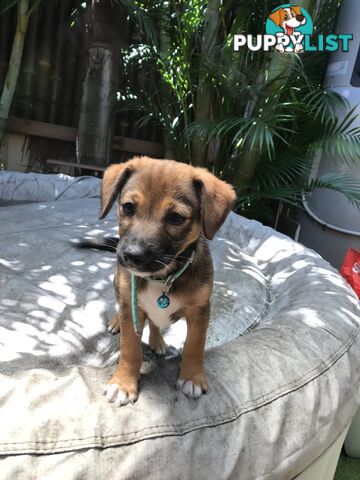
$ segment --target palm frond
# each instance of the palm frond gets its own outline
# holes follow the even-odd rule
[[[16,5],[20,0],[3,0],[1,1],[0,10],[0,15],[4,13],[8,10]]]
[[[134,2],[130,0],[112,0],[116,3],[124,7],[129,14],[135,22],[139,30],[144,33],[147,40],[149,44],[158,47],[159,45],[159,33],[154,22],[154,18],[156,16],[154,11],[150,13],[140,2]]]
[[[358,114],[356,113],[357,105],[349,110],[342,120],[336,120],[328,124],[323,137],[314,142],[309,145],[309,151],[314,152],[320,150],[331,160],[336,162],[340,161],[345,164],[350,165],[360,161],[360,127],[356,126],[353,126],[358,118]]]
[[[307,187],[308,192],[318,188],[323,188],[328,189],[339,192],[345,196],[349,201],[353,205],[360,208],[360,179],[355,178],[349,174],[338,172],[332,172],[323,175],[315,179],[310,180]]]
[[[262,191],[249,189],[246,193],[242,193],[241,190],[237,192],[237,206],[243,210],[246,210],[246,205],[251,206],[251,204],[260,200],[270,199],[284,202],[295,206],[299,205],[301,197],[302,190],[299,186],[293,185],[281,185],[279,186],[260,190]]]
[[[308,107],[308,114],[315,120],[319,120],[323,123],[332,122],[336,121],[337,113],[349,107],[348,101],[342,96],[336,92],[318,89],[312,89],[309,93],[304,96],[303,102],[303,106]]]
[[[276,188],[282,185],[292,185],[297,184],[302,186],[306,185],[307,179],[310,173],[313,159],[312,155],[306,155],[306,153],[289,150],[282,156],[277,156],[273,162],[260,161],[257,167],[251,186],[252,186],[259,190],[267,190],[271,188]]]

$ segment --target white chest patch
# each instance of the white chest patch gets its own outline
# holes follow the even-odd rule
[[[166,308],[160,308],[157,303],[157,300],[163,292],[162,288],[162,284],[149,283],[147,288],[139,293],[138,300],[138,304],[146,314],[148,319],[149,319],[161,329],[170,325],[170,316],[180,308],[180,304],[176,297],[175,297],[169,293],[167,294],[170,299],[170,305]]]

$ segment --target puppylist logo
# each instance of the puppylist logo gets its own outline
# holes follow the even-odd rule
[[[267,18],[265,27],[266,31],[266,35],[234,35],[233,50],[237,51],[245,47],[252,51],[257,51],[259,50],[268,51],[272,48],[281,53],[290,52],[298,53],[326,51],[331,52],[340,49],[344,52],[349,52],[349,43],[353,38],[353,34],[331,34],[327,35],[319,34],[316,38],[312,38],[313,28],[313,21],[306,9],[297,5],[289,4],[283,4],[273,10]]]

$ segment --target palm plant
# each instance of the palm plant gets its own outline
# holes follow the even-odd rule
[[[148,20],[159,33],[157,42],[152,42],[139,30],[139,43],[125,51],[125,77],[129,81],[120,96],[120,109],[139,109],[144,114],[139,123],[155,122],[162,127],[169,154],[178,160],[205,166],[234,184],[238,191],[238,210],[245,215],[259,218],[276,199],[298,205],[303,193],[318,188],[329,188],[343,193],[351,202],[360,205],[360,181],[337,171],[317,178],[311,176],[314,159],[322,152],[338,162],[357,162],[360,157],[360,129],[355,127],[356,114],[338,94],[322,91],[321,86],[326,59],[325,54],[284,55],[244,49],[233,53],[232,40],[234,33],[255,34],[264,33],[265,20],[270,11],[278,5],[276,1],[256,1],[233,0],[215,1],[193,0],[189,2],[170,0],[166,2],[137,2],[149,15]],[[320,33],[331,33],[339,1],[307,0],[301,4],[309,9],[314,21],[315,29]],[[140,88],[135,90],[130,80],[133,68],[142,69],[147,80]],[[348,112],[341,123],[337,118],[337,114],[346,108]]]
[[[243,115],[235,109],[230,115],[225,112],[199,132],[209,139],[214,138],[227,138],[223,144],[224,152],[219,151],[218,172],[233,181],[238,188],[238,208],[247,215],[256,216],[272,198],[298,205],[302,194],[317,188],[327,188],[341,192],[353,203],[360,204],[360,181],[340,172],[335,172],[315,178],[311,176],[314,159],[322,152],[330,158],[335,158],[341,163],[360,161],[360,128],[353,126],[357,116],[344,99],[334,92],[326,92],[313,85],[305,73],[304,65],[298,56],[288,57],[291,62],[290,69],[285,78],[278,77],[263,82],[261,88],[255,89],[256,105],[250,115]],[[232,94],[229,90],[227,98],[232,98],[233,105],[241,104],[241,100],[237,99],[238,91]],[[347,109],[344,120],[339,121],[336,114]],[[273,91],[274,82],[279,82],[276,91]],[[199,130],[195,124],[194,131]]]

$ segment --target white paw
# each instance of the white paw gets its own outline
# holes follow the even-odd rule
[[[163,341],[156,344],[149,344],[149,348],[158,355],[162,356],[166,354],[167,350],[167,346],[165,342]]]
[[[282,44],[278,44],[275,48],[275,50],[276,50],[281,53],[284,53],[285,51],[285,49],[283,45]]]
[[[303,46],[300,44],[296,44],[295,47],[294,51],[296,52],[294,53],[299,53],[303,51]]]
[[[133,394],[129,394],[121,389],[120,389],[118,385],[114,384],[108,384],[104,389],[103,393],[106,397],[106,400],[110,403],[114,403],[118,407],[126,405],[129,403],[134,404],[137,398],[137,396]]]
[[[110,334],[115,335],[119,333],[120,329],[118,325],[113,322],[112,322],[108,325],[107,329]]]
[[[184,381],[186,380],[178,379],[177,381],[176,388],[181,391],[187,396],[191,398],[199,398],[202,394],[207,392],[204,389],[204,392],[200,386],[195,384],[190,380]]]

